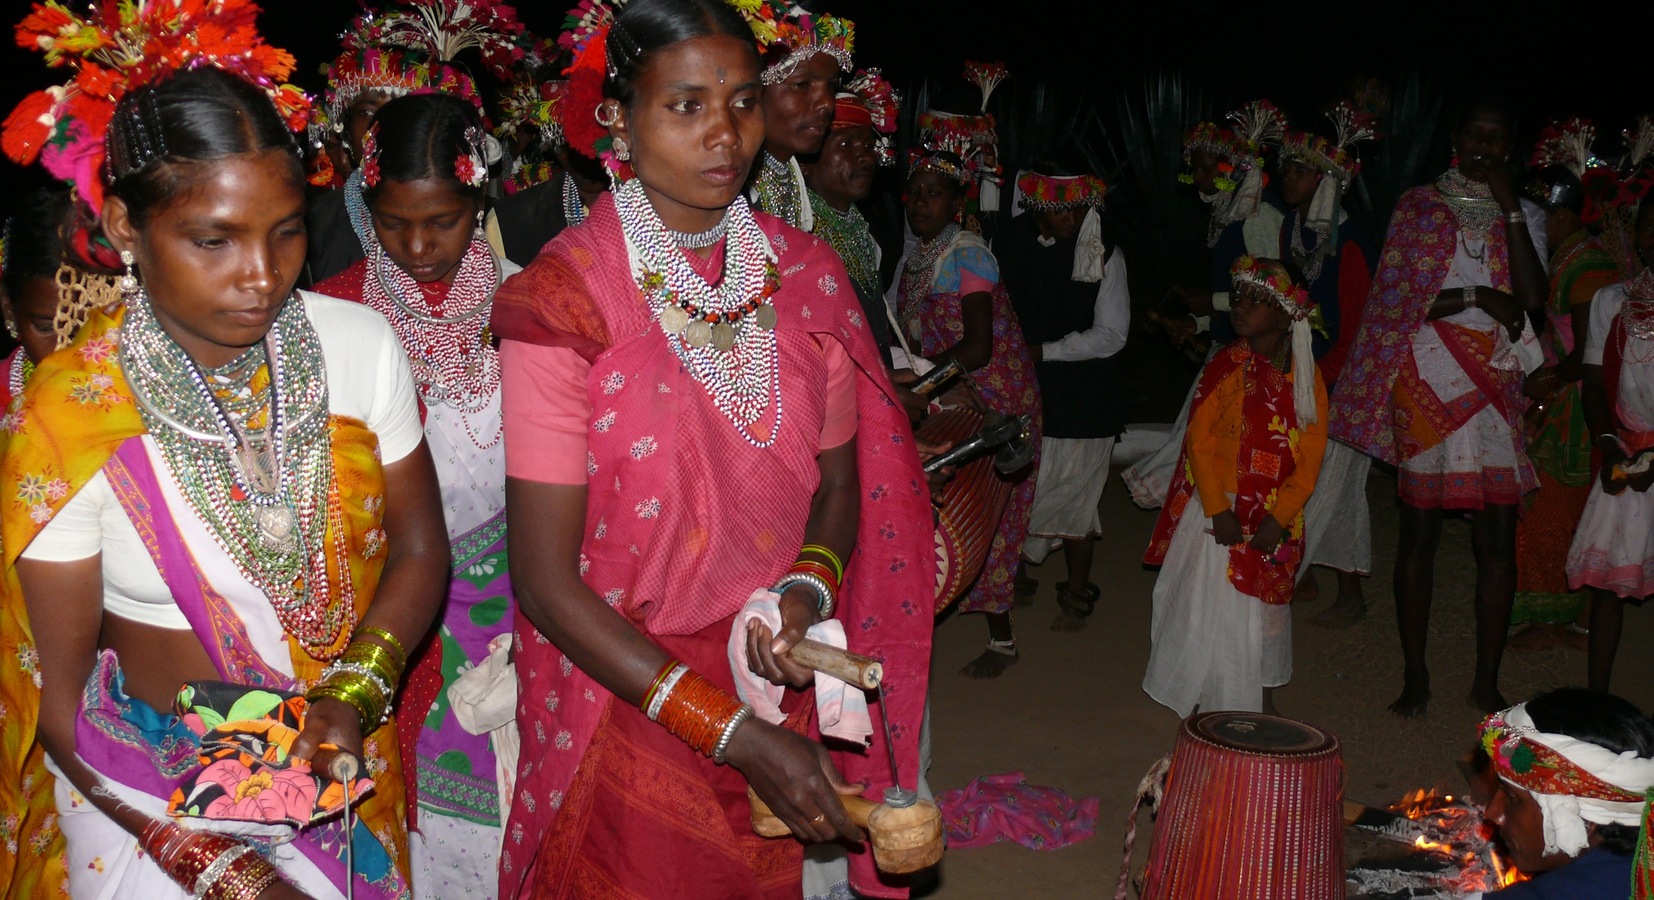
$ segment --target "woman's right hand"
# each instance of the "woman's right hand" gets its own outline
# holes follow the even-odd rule
[[[850,818],[838,795],[857,792],[843,782],[822,744],[778,726],[756,719],[749,719],[736,729],[726,754],[727,761],[744,775],[754,791],[798,838],[809,843],[823,843],[846,839],[858,842],[865,840],[865,834]]]

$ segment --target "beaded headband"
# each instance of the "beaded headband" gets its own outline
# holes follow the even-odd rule
[[[379,92],[392,99],[405,95],[431,92],[455,95],[473,104],[480,112],[483,108],[483,100],[472,78],[462,70],[445,62],[431,60],[423,50],[375,46],[364,46],[348,50],[335,59],[328,69],[325,103],[319,111],[326,125],[336,133],[344,132],[348,110],[365,94]]]
[[[1288,136],[1282,145],[1280,155],[1282,161],[1296,160],[1324,174],[1338,178],[1341,186],[1347,187],[1360,170],[1360,161],[1355,150],[1357,144],[1378,137],[1369,114],[1358,109],[1348,101],[1340,101],[1327,115],[1334,125],[1335,135],[1332,140],[1298,131]]]
[[[946,174],[964,183],[972,183],[979,174],[998,174],[999,166],[987,167],[986,160],[991,156],[997,157],[997,138],[996,121],[992,115],[966,115],[930,110],[918,116],[918,143],[922,149],[910,151],[909,177],[923,160],[927,151],[946,151],[959,157],[964,163],[964,167],[955,173],[939,167]]]
[[[1277,269],[1266,269],[1257,258],[1244,254],[1233,265],[1230,272],[1233,284],[1237,290],[1242,286],[1250,286],[1260,290],[1285,311],[1294,323],[1308,319],[1315,308],[1307,291],[1303,287],[1296,285],[1284,271]]]
[[[94,212],[101,212],[106,185],[163,157],[166,152],[152,102],[119,105],[126,95],[173,72],[206,64],[236,74],[263,89],[291,130],[302,130],[309,116],[310,102],[298,88],[284,83],[294,67],[293,55],[264,43],[255,26],[260,7],[247,0],[179,0],[95,4],[85,16],[75,14],[60,2],[35,3],[17,28],[18,44],[43,50],[49,68],[70,68],[74,75],[62,85],[27,95],[6,120],[0,142],[6,154],[24,166],[39,158],[50,173],[73,186]]]
[[[1021,203],[1024,208],[1036,211],[1047,211],[1081,207],[1101,208],[1108,189],[1106,183],[1094,175],[1064,176],[1051,176],[1029,171],[1024,173],[1017,179],[1017,186],[1022,195]]]
[[[911,150],[909,158],[908,178],[923,170],[935,171],[962,185],[968,185],[972,182],[975,170],[967,159],[961,155],[962,148],[945,140],[936,146],[929,145]]]
[[[765,66],[760,80],[765,85],[777,84],[789,77],[800,65],[817,54],[826,54],[834,60],[840,71],[847,73],[853,69],[854,25],[850,20],[826,14],[814,15],[800,6],[789,6],[779,0],[727,0],[746,20],[752,30]]]
[[[457,154],[454,165],[454,176],[464,186],[470,188],[480,188],[486,183],[488,176],[485,149],[486,135],[480,127],[473,125],[466,127],[463,133],[465,151]],[[363,135],[363,158],[361,166],[364,185],[368,188],[377,187],[383,179],[380,163],[379,131],[380,123],[375,121]]]

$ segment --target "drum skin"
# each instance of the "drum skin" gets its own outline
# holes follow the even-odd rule
[[[1345,872],[1342,808],[1343,767],[1338,739],[1313,726],[1280,717],[1243,712],[1221,711],[1193,715],[1182,722],[1155,828],[1141,897],[1145,900],[1344,900]]]
[[[935,542],[937,560],[936,613],[940,614],[967,592],[982,570],[1001,516],[1009,499],[1013,485],[998,475],[990,453],[959,467],[956,476],[945,485],[938,502]],[[936,444],[962,442],[976,434],[983,425],[983,414],[967,408],[950,408],[928,416],[915,434],[919,439]]]

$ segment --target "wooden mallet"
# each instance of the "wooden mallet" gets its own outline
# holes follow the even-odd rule
[[[899,787],[888,721],[883,709],[881,662],[807,639],[794,646],[789,653],[793,661],[866,690],[880,690],[880,707],[891,757],[892,780],[898,783],[885,791],[883,804],[855,795],[839,796],[849,818],[867,831],[877,867],[890,874],[909,874],[934,865],[940,860],[944,849],[940,810],[935,804]],[[770,839],[791,836],[791,829],[749,788],[748,793],[752,807],[751,822],[756,834]]]

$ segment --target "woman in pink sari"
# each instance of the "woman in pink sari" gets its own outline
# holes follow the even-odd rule
[[[585,36],[572,71],[569,140],[609,147],[621,170],[617,188],[497,293],[492,329],[502,340],[509,544],[520,611],[515,652],[523,753],[501,860],[501,896],[798,897],[802,854],[794,841],[764,842],[750,827],[749,786],[806,842],[862,837],[835,795],[850,781],[878,790],[892,783],[881,733],[869,749],[832,753],[815,740],[817,708],[811,690],[789,690],[768,721],[733,698],[737,678],[805,686],[811,676],[786,656],[808,627],[831,616],[842,623],[850,649],[885,660],[886,702],[901,778],[914,778],[929,655],[932,533],[926,488],[913,443],[842,264],[827,245],[748,206],[739,194],[763,139],[758,61],[746,23],[718,0],[635,0],[610,27]],[[880,881],[865,850],[853,854],[851,884],[869,896],[903,896],[906,886]],[[743,604],[766,604],[779,628],[741,625]]]

